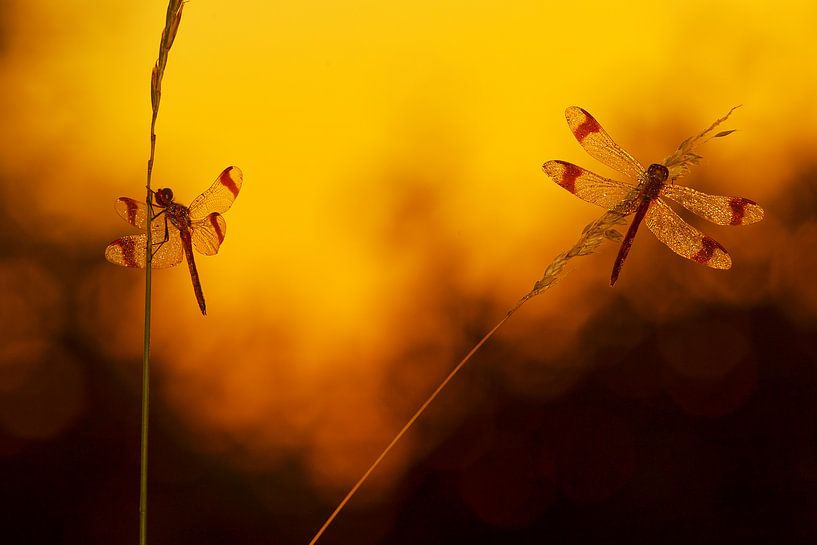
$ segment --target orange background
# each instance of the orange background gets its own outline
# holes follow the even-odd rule
[[[606,286],[616,247],[573,262],[559,286],[524,307],[427,414],[361,492],[331,542],[360,542],[361,528],[375,542],[426,541],[453,519],[430,522],[427,536],[407,521],[405,511],[427,474],[456,473],[452,503],[463,507],[470,528],[535,528],[572,500],[616,503],[646,472],[639,460],[657,455],[638,424],[660,399],[667,419],[686,418],[693,432],[689,452],[713,454],[698,433],[743,414],[748,435],[757,421],[746,413],[768,394],[762,379],[784,361],[792,373],[778,380],[811,385],[815,361],[812,338],[817,310],[815,191],[817,9],[813,2],[640,2],[625,10],[610,3],[484,2],[209,2],[187,3],[164,81],[153,187],[171,186],[178,200],[188,205],[229,164],[242,168],[246,185],[227,215],[227,238],[218,257],[197,259],[209,316],[199,315],[185,266],[154,274],[153,309],[155,532],[168,538],[201,520],[172,511],[195,482],[252,503],[235,516],[221,504],[208,503],[228,530],[249,525],[245,541],[224,529],[225,543],[253,543],[265,536],[302,543],[446,372],[601,211],[562,191],[540,171],[541,162],[558,157],[612,176],[580,149],[565,124],[563,110],[574,103],[592,112],[617,141],[645,164],[660,160],[735,104],[743,105],[724,126],[739,131],[702,147],[704,162],[683,182],[710,193],[742,195],[762,203],[768,216],[761,224],[737,229],[697,224],[731,251],[735,267],[729,272],[711,271],[675,256],[643,230],[614,290]],[[148,149],[149,79],[167,3],[25,2],[15,0],[0,7],[3,123],[0,169],[3,223],[0,239],[0,457],[22,498],[37,498],[48,484],[20,477],[49,464],[56,478],[89,472],[82,463],[55,465],[65,451],[112,468],[54,493],[84,507],[65,543],[135,535],[138,406],[144,275],[105,263],[102,252],[108,241],[134,231],[112,212],[116,196],[143,197]],[[609,446],[613,477],[587,492],[569,478],[587,465],[567,466],[542,444],[570,444],[570,427],[579,446]],[[816,505],[813,431],[803,432],[797,481]],[[504,475],[508,468],[530,467],[513,457],[531,458],[550,489],[525,490],[529,475]],[[794,414],[816,409],[806,395]],[[634,417],[615,412],[635,402]],[[92,521],[88,513],[105,513],[109,522]],[[5,500],[25,514],[28,502]]]

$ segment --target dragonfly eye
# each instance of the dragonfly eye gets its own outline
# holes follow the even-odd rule
[[[173,191],[169,188],[161,188],[156,191],[156,200],[159,205],[164,206],[168,206],[172,202],[173,198]]]

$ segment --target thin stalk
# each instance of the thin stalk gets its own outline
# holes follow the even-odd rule
[[[623,214],[615,211],[608,211],[601,218],[585,227],[581,237],[572,248],[556,257],[546,269],[542,277],[527,294],[520,298],[516,304],[508,310],[503,318],[479,340],[420,406],[374,461],[341,501],[313,537],[309,545],[315,544],[350,500],[392,449],[443,390],[471,359],[482,346],[495,334],[498,329],[530,299],[553,286],[561,275],[567,262],[574,257],[588,255],[594,251],[605,239],[620,240],[620,234],[614,228],[623,221]]]
[[[151,268],[150,251],[148,251],[146,270],[145,299],[144,345],[143,354],[142,381],[140,453],[140,485],[139,508],[139,545],[146,545],[147,517],[147,484],[148,460],[149,399],[150,368],[149,361],[150,339],[151,293]],[[147,240],[148,248],[151,248],[151,240],[150,229],[148,229]],[[149,206],[148,220],[152,220],[152,212]]]
[[[308,544],[314,545],[348,502],[376,468],[414,423],[454,377],[466,364],[479,349],[510,317],[520,305],[508,312],[505,317],[494,326],[469,352],[438,386],[418,409],[380,454],[337,506]]]
[[[147,208],[147,223],[145,297],[144,343],[143,352],[140,449],[139,543],[139,545],[147,545],[147,505],[148,447],[150,384],[150,334],[151,312],[152,258],[152,221],[154,216],[152,207],[153,195],[151,183],[155,154],[156,135],[155,130],[161,95],[161,83],[167,63],[168,55],[179,26],[183,5],[182,0],[169,0],[166,17],[166,23],[162,33],[158,57],[151,74],[151,94],[152,114],[150,128],[150,151],[147,166],[146,200]]]

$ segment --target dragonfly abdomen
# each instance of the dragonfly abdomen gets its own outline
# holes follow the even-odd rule
[[[206,315],[206,305],[194,258],[192,246],[191,234],[188,229],[181,229],[180,232],[185,255],[188,265],[194,290],[198,304],[203,315]]]
[[[619,275],[620,271],[632,245],[639,226],[643,220],[653,200],[653,199],[645,195],[639,204],[632,221],[622,242],[611,274],[611,287],[615,284]]]

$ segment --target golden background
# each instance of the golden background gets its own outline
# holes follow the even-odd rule
[[[446,522],[431,521],[426,534],[406,522],[401,499],[416,497],[419,466],[458,474],[455,492],[466,512],[491,528],[532,528],[571,499],[587,500],[556,455],[539,452],[586,418],[604,432],[577,435],[577,444],[623,452],[624,478],[612,480],[598,501],[619,501],[644,459],[654,455],[636,424],[599,408],[599,398],[615,407],[661,400],[669,418],[687,418],[695,431],[741,414],[763,397],[765,376],[782,361],[794,373],[778,380],[810,385],[813,379],[817,260],[817,100],[817,6],[812,2],[634,2],[627,8],[608,3],[289,1],[187,2],[164,80],[153,187],[171,186],[178,200],[188,205],[229,164],[242,168],[246,184],[226,217],[228,233],[218,257],[196,256],[209,314],[200,316],[184,265],[153,275],[154,452],[151,525],[165,538],[202,521],[174,511],[195,485],[232,493],[253,506],[218,510],[224,528],[244,528],[246,539],[227,533],[203,542],[303,542],[442,377],[539,277],[543,268],[601,212],[553,184],[539,169],[546,159],[565,159],[606,175],[614,175],[584,153],[566,127],[563,108],[575,104],[590,110],[613,137],[644,164],[659,161],[734,105],[743,104],[724,126],[738,131],[701,148],[705,160],[682,182],[711,193],[746,196],[765,206],[765,221],[741,229],[697,224],[729,249],[735,265],[727,272],[709,270],[675,256],[642,229],[616,288],[607,287],[615,246],[571,263],[561,284],[522,308],[389,457],[325,542],[431,542]],[[55,499],[49,521],[73,528],[62,543],[128,540],[135,529],[144,272],[113,267],[101,255],[107,242],[134,231],[112,211],[116,196],[143,198],[148,150],[149,77],[166,11],[165,0],[119,3],[12,0],[0,6],[3,122],[0,168],[3,225],[0,238],[0,458],[21,499],[3,504],[33,518],[35,499],[55,478],[74,475],[53,493],[75,506],[66,520]],[[803,513],[814,519],[817,476],[813,430],[802,437]],[[551,490],[530,492],[502,472],[524,465],[517,457],[533,460]],[[508,426],[506,407],[530,407],[529,415],[558,411],[558,424]],[[41,465],[54,468],[50,480],[25,480]],[[816,408],[804,397],[793,413]],[[94,459],[111,469],[87,473]],[[480,451],[477,462],[458,452]],[[698,442],[689,451],[712,453]]]

